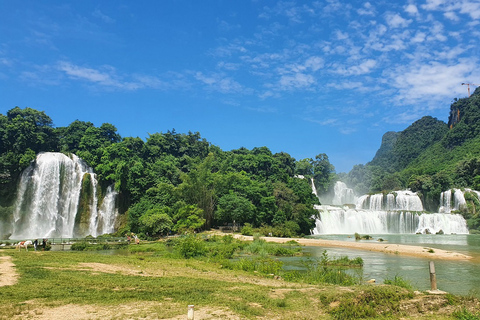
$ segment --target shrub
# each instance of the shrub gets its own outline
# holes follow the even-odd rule
[[[187,235],[187,236],[180,238],[176,244],[175,248],[177,249],[181,256],[188,259],[189,258],[206,255],[207,251],[206,250],[204,241],[196,235]]]
[[[241,230],[241,234],[247,236],[252,236],[254,231],[254,230],[251,224],[249,223],[245,223]]]
[[[80,242],[77,242],[72,244],[70,249],[74,251],[82,251],[86,250],[88,243],[84,241]]]

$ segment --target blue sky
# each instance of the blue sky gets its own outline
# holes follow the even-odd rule
[[[13,107],[29,107],[44,111],[53,119],[55,126],[66,126],[75,120],[91,121],[98,126],[105,122],[114,124],[122,136],[146,138],[148,134],[175,129],[179,133],[198,132],[209,141],[225,150],[266,146],[274,152],[285,151],[298,160],[326,152],[338,172],[348,172],[354,164],[370,162],[379,146],[386,131],[400,131],[423,116],[430,115],[447,122],[451,100],[467,96],[467,88],[463,82],[480,84],[480,0],[362,1],[223,1],[219,0],[185,1],[20,1],[0,0],[0,113],[4,114]]]

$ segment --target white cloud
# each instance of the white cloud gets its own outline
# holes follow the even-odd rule
[[[6,58],[0,58],[0,65],[8,66],[12,66],[13,62],[12,64],[12,61]]]
[[[202,72],[195,72],[195,79],[205,84],[210,89],[223,93],[237,93],[242,91],[243,87],[239,83],[232,79],[222,74],[218,74],[214,73],[209,76],[204,75]]]
[[[360,15],[371,15],[371,16],[375,15],[375,11],[373,7],[370,2],[365,2],[367,3],[364,3],[363,7],[358,9],[357,12]]]
[[[473,19],[480,19],[480,2],[478,1],[465,1],[455,2],[455,5],[460,8],[459,9],[460,13],[464,14],[468,14]]]
[[[304,118],[304,120],[310,122],[319,124],[323,126],[330,126],[334,125],[338,123],[338,119],[333,119],[333,118],[321,120],[319,120],[311,118]]]
[[[391,13],[386,15],[386,22],[389,27],[392,28],[408,27],[408,25],[413,21],[402,18],[399,14],[391,14]]]
[[[468,15],[473,19],[480,19],[480,2],[477,0],[427,0],[426,4],[422,6],[423,9],[431,11],[443,11],[445,17],[457,21],[460,19],[455,12]]]
[[[425,41],[426,37],[427,36],[425,32],[419,31],[417,31],[415,35],[411,40],[412,42],[416,43],[420,43],[424,41]]]
[[[305,62],[305,67],[309,68],[313,71],[316,71],[324,67],[324,61],[321,57],[315,56],[312,57],[308,58]]]
[[[116,20],[106,15],[97,8],[91,15],[102,20],[103,22],[108,23],[114,23],[115,21]]]
[[[281,89],[286,90],[308,88],[315,83],[315,80],[313,76],[307,74],[301,73],[294,73],[296,74],[288,75],[284,75],[280,77],[279,84]]]
[[[183,76],[177,73],[168,73],[163,76],[164,80],[156,76],[139,74],[128,75],[124,77],[117,75],[116,69],[110,66],[103,66],[99,69],[79,66],[65,61],[60,61],[54,68],[62,74],[73,80],[79,80],[93,84],[97,87],[111,88],[132,91],[145,88],[149,88],[162,90],[171,89],[179,89],[188,87],[188,83]],[[53,70],[42,70],[39,74],[48,75],[53,74]],[[24,73],[32,80],[39,76],[37,71],[35,78],[33,73]],[[122,78],[129,78],[132,80],[125,80]]]
[[[460,19],[455,12],[452,11],[448,11],[444,13],[444,16],[448,19],[449,19],[453,21],[459,21]]]
[[[398,89],[397,99],[401,102],[418,104],[422,101],[426,101],[435,102],[441,99],[449,98],[456,94],[461,94],[464,90],[460,84],[470,79],[473,74],[478,73],[480,69],[478,63],[473,59],[459,59],[457,63],[453,64],[444,64],[437,62],[433,62],[426,64],[415,63],[406,67],[399,67],[390,74],[390,82],[393,87]]]
[[[217,68],[227,70],[234,71],[239,69],[240,68],[240,64],[236,63],[232,63],[223,61],[219,61],[217,64]]]
[[[405,6],[405,12],[406,12],[411,15],[418,15],[418,9],[416,5],[412,4],[407,4],[409,5]]]
[[[427,0],[426,3],[427,4],[422,5],[422,8],[426,10],[438,10],[438,9],[441,5],[445,4],[446,1],[444,0]]]
[[[349,36],[347,32],[343,32],[339,30],[338,29],[335,33],[336,39],[339,40],[344,40],[349,38]]]
[[[340,66],[333,70],[334,73],[340,74],[345,76],[356,75],[363,75],[371,72],[373,68],[375,68],[377,64],[376,60],[372,59],[368,59],[360,63],[360,64],[348,67]]]
[[[60,70],[65,72],[69,76],[77,78],[86,80],[92,82],[96,82],[106,84],[106,83],[111,84],[115,82],[111,77],[111,75],[91,68],[80,67],[66,62],[60,62],[58,66]]]

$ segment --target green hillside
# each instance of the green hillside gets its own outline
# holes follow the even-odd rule
[[[347,176],[346,181],[357,190],[371,193],[409,188],[419,193],[423,198],[426,210],[434,211],[438,209],[440,193],[452,188],[468,188],[480,190],[480,88],[478,88],[471,97],[455,100],[451,106],[448,124],[431,117],[426,116],[417,121],[401,132],[387,132],[384,136],[380,147],[372,161],[363,166],[355,166]],[[480,228],[480,220],[476,214],[480,208],[478,201],[470,200],[468,212],[462,212],[468,220],[470,228]]]

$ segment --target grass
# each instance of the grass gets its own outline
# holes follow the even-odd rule
[[[412,291],[397,285],[360,285],[360,278],[349,274],[351,259],[345,258],[333,259],[325,252],[321,259],[306,261],[306,272],[285,272],[274,254],[279,252],[290,255],[298,255],[297,243],[290,243],[277,250],[262,242],[254,243],[242,242],[229,237],[206,237],[178,238],[171,241],[130,245],[127,252],[115,254],[100,251],[30,252],[7,250],[0,251],[0,255],[11,255],[20,276],[18,283],[12,286],[0,287],[1,300],[0,319],[25,318],[26,312],[37,312],[60,305],[81,305],[85,307],[110,308],[111,312],[110,318],[144,318],[148,314],[153,318],[172,318],[186,313],[187,305],[193,304],[198,308],[208,308],[214,311],[226,310],[240,319],[272,318],[279,319],[315,319],[394,318],[410,316],[403,312],[402,305],[408,304],[413,295]],[[466,307],[458,310],[458,317],[451,311],[444,319],[476,319],[466,317],[478,315],[461,297],[449,296],[441,302],[440,306]],[[121,307],[136,306],[136,317],[129,314],[119,314]],[[274,279],[271,274],[281,275]],[[227,259],[231,255],[238,258]],[[424,316],[416,314],[412,318]],[[188,248],[187,243],[194,244]],[[362,270],[357,267],[352,270]]]
[[[410,282],[404,279],[400,276],[398,275],[394,275],[396,276],[392,279],[385,279],[384,282],[386,284],[395,286],[403,288],[410,290],[414,290],[414,289]],[[450,294],[449,298],[451,296]]]

